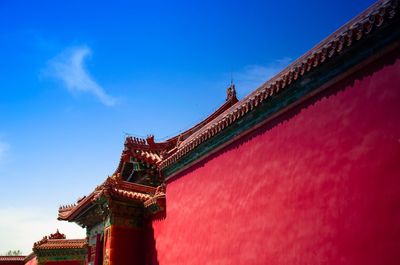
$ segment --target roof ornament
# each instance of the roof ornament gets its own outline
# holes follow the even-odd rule
[[[39,246],[44,244],[48,242],[48,240],[61,239],[66,239],[66,236],[64,234],[60,233],[58,229],[57,229],[56,233],[52,234],[51,234],[48,236],[44,236],[41,240],[34,243],[33,249],[35,249]]]
[[[154,135],[148,135],[146,139],[147,144],[151,146],[155,145],[155,142]]]
[[[52,234],[49,234],[51,235],[47,238],[50,239],[66,239],[66,238],[65,234],[60,233],[58,229],[57,229],[56,233]]]
[[[127,136],[125,140],[124,146],[125,144],[125,146],[130,145],[144,145],[146,144],[146,140],[142,138],[131,136]]]
[[[182,138],[182,134],[180,134],[178,138],[176,143],[176,147],[180,147],[179,146],[183,140]]]
[[[226,101],[229,101],[233,99],[237,99],[236,96],[236,91],[234,83],[233,84],[232,80],[230,85],[227,89],[227,96]]]

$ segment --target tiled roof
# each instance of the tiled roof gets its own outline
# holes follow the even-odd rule
[[[87,244],[87,243],[86,239],[48,239],[48,240],[41,242],[41,243],[34,246],[34,249],[41,250],[62,249],[76,249],[85,248]]]
[[[249,95],[219,115],[185,139],[173,153],[161,161],[157,166],[161,170],[171,165],[201,144],[219,133],[237,121],[242,117],[265,102],[271,99],[271,97],[287,89],[289,85],[295,82],[307,73],[314,70],[333,58],[337,56],[343,51],[366,37],[386,23],[390,22],[394,17],[398,16],[399,10],[399,0],[389,0],[387,1],[379,1],[352,20],[347,23],[294,62],[274,77],[262,85]]]
[[[66,205],[60,206],[59,210],[58,219],[61,220],[68,220],[73,217],[74,214],[77,213],[86,206],[91,203],[93,199],[96,194],[95,192],[92,192],[90,195],[86,196],[82,199],[78,199],[77,203]]]
[[[156,143],[153,136],[143,139],[132,137],[127,137],[118,167],[113,176],[109,178],[92,193],[80,200],[76,204],[60,207],[59,212],[59,219],[71,221],[96,201],[100,196],[105,195],[142,203],[145,207],[160,196],[165,196],[165,192],[158,195],[154,188],[128,182],[123,180],[120,176],[126,164],[134,159],[148,164],[160,171],[172,165],[203,143],[209,140],[239,121],[243,117],[251,111],[272,100],[273,96],[278,95],[283,91],[293,89],[293,85],[301,81],[303,76],[316,70],[327,63],[351,48],[358,42],[365,39],[373,33],[391,22],[398,15],[399,7],[399,0],[389,0],[378,2],[339,29],[291,64],[286,68],[240,101],[236,98],[234,86],[228,88],[228,94],[227,101],[217,110],[203,121],[184,132],[163,142]]]
[[[57,229],[56,233],[43,237],[43,239],[39,241],[34,243],[33,250],[37,250],[58,249],[77,249],[86,247],[87,242],[86,239],[66,239],[65,235],[60,233]]]
[[[232,106],[238,101],[234,85],[232,85],[227,90],[227,97],[225,103],[205,119],[189,129],[163,142],[154,142],[154,136],[150,136],[146,139],[139,138],[130,136],[126,138],[124,145],[124,149],[121,156],[120,162],[114,174],[121,173],[124,163],[131,161],[131,158],[135,158],[136,160],[156,166],[160,164],[162,160],[174,153],[183,141],[202,128]]]
[[[168,147],[168,145],[154,144],[155,145],[146,144],[145,140],[134,137],[127,137],[125,143],[125,148],[123,154],[125,162],[129,161],[130,157],[133,157],[140,161],[142,161],[151,164],[156,164],[161,161],[161,151]]]
[[[21,261],[23,262],[25,258],[25,256],[0,256],[0,262],[21,262]]]
[[[290,89],[290,85],[298,81],[306,74],[315,70],[339,55],[344,51],[366,37],[386,23],[390,22],[394,17],[398,15],[399,7],[398,0],[388,0],[386,1],[379,1],[337,30],[305,54],[291,64],[285,69],[259,87],[249,95],[240,101],[237,100],[234,86],[228,88],[228,95],[227,100],[222,106],[203,121],[182,133],[163,142],[155,143],[153,135],[146,139],[142,139],[134,137],[127,137],[124,146],[120,162],[115,173],[121,173],[124,163],[131,162],[131,158],[147,163],[161,170],[175,163],[198,146],[221,132],[236,122],[245,115],[284,90]]]
[[[33,252],[30,253],[30,254],[25,257],[24,261],[25,263],[34,258],[36,258],[36,254]]]
[[[129,201],[133,201],[142,204],[156,195],[157,189],[153,187],[127,182],[120,179],[119,175],[115,175],[110,177],[102,184],[95,189],[92,193],[80,200],[75,204],[60,207],[58,219],[61,220],[67,220],[71,221],[83,211],[93,204],[97,199],[104,195],[108,196],[122,200]]]

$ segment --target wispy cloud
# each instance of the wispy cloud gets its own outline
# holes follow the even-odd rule
[[[69,91],[73,93],[81,92],[93,94],[103,105],[111,106],[115,105],[116,99],[106,93],[105,89],[96,82],[85,67],[84,63],[86,58],[91,55],[91,51],[89,47],[85,46],[70,48],[64,51],[51,60],[49,62],[44,72],[46,75],[60,80]]]
[[[44,236],[54,232],[58,229],[67,236],[67,238],[85,238],[85,231],[76,224],[58,221],[56,220],[54,212],[49,212],[39,208],[0,208],[0,216],[4,217],[0,219],[0,233],[1,237],[0,244],[0,255],[9,250],[21,250],[25,255],[30,253],[34,242],[39,241]]]
[[[249,65],[245,67],[240,71],[233,73],[233,77],[237,87],[244,92],[248,93],[248,92],[252,91],[271,78],[285,68],[291,61],[291,58],[284,58],[280,59],[268,64],[262,65]]]

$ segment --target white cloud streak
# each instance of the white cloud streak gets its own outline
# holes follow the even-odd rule
[[[61,81],[68,90],[73,93],[80,92],[93,94],[101,103],[107,106],[112,106],[116,104],[116,99],[106,93],[104,88],[95,81],[84,66],[84,62],[87,57],[91,55],[91,50],[86,46],[77,47],[68,49],[49,61],[48,66],[44,72],[48,75]]]
[[[67,238],[85,238],[85,231],[77,225],[72,223],[57,221],[56,218],[56,212],[49,212],[43,209],[37,208],[0,208],[0,255],[10,250],[21,250],[25,256],[26,255],[32,252],[33,243],[40,240],[45,236],[55,232],[57,228],[62,233],[66,234]]]
[[[269,64],[263,65],[248,65],[241,71],[233,73],[234,82],[238,88],[244,92],[248,93],[254,90],[274,76],[282,70],[291,62],[291,58],[283,58],[273,62]]]

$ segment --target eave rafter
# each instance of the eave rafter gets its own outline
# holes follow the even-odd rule
[[[367,39],[372,35],[377,34],[387,26],[391,24],[395,26],[399,19],[399,0],[387,0],[377,2],[358,16],[347,23],[298,59],[292,63],[285,69],[259,87],[253,92],[246,97],[235,104],[210,122],[205,126],[198,130],[185,140],[168,156],[163,159],[158,165],[158,169],[167,175],[175,171],[171,169],[196,148],[208,141],[215,138],[223,131],[225,131],[235,124],[251,112],[272,101],[279,95],[292,88],[296,88],[295,84],[299,83],[303,77],[322,68],[328,63],[341,56],[361,42]]]
[[[147,168],[154,169],[159,175],[159,167],[163,161],[176,152],[180,148],[181,144],[193,134],[208,124],[231,107],[238,102],[235,87],[233,84],[228,87],[226,101],[215,111],[205,119],[189,129],[163,142],[155,142],[153,135],[148,136],[146,139],[129,136],[125,139],[124,147],[119,164],[114,174],[121,174],[126,164],[138,162],[146,164]]]
[[[112,201],[116,201],[147,209],[152,213],[154,206],[150,209],[149,207],[154,205],[154,202],[161,204],[161,201],[165,200],[165,189],[163,185],[157,188],[128,182],[121,179],[119,175],[115,175],[111,177],[108,177],[106,181],[95,189],[91,194],[81,199],[75,204],[60,207],[58,219],[67,221],[76,222],[82,226],[91,226],[99,222],[108,214],[108,210],[103,206],[105,200],[109,203]]]

